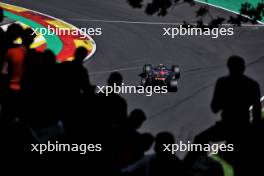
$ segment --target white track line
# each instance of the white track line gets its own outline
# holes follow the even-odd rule
[[[139,21],[135,21],[117,20],[111,20],[93,19],[75,18],[63,18],[63,20],[75,21],[82,22],[92,22],[105,23],[109,23],[132,24],[152,25],[175,25],[179,26],[184,24],[183,23],[177,22],[157,22]],[[264,27],[264,23],[262,24],[241,24],[241,27]],[[221,25],[224,26],[234,26],[234,24],[229,23],[225,23]],[[190,25],[196,25],[196,23],[190,23]],[[204,24],[207,25],[209,24]]]
[[[152,25],[182,25],[182,23],[176,22],[158,22],[142,21],[136,21],[120,20],[109,20],[97,19],[93,19],[77,18],[63,18],[63,20],[78,21],[89,22],[93,22],[110,23],[118,23],[131,24],[135,24]]]

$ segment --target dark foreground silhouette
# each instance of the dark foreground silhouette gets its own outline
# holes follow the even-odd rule
[[[215,114],[221,112],[221,120],[207,130],[196,136],[195,143],[199,143],[203,144],[213,142],[225,141],[227,143],[234,144],[234,152],[230,153],[223,153],[224,157],[234,166],[235,175],[242,175],[246,173],[251,174],[255,172],[257,164],[254,163],[255,151],[261,152],[261,150],[257,150],[260,143],[258,145],[259,138],[254,141],[252,137],[260,136],[256,133],[261,123],[261,114],[260,91],[258,83],[252,79],[244,75],[245,65],[243,58],[236,56],[231,56],[228,60],[227,66],[229,70],[229,75],[218,79],[216,84],[212,102],[210,107]],[[187,158],[190,162],[198,157],[200,153],[191,154],[191,152]],[[250,110],[251,105],[252,107],[252,115],[251,117]]]

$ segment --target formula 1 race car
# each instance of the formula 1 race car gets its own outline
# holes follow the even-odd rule
[[[145,64],[143,67],[143,72],[141,81],[141,85],[144,86],[167,86],[168,90],[171,91],[177,91],[178,89],[178,81],[180,77],[180,70],[179,66],[175,65],[172,66],[171,69],[168,68],[162,64],[159,65],[155,67],[149,64]]]

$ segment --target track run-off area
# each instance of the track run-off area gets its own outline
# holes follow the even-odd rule
[[[2,7],[4,11],[4,15],[10,22],[2,26],[3,29],[6,29],[10,24],[15,23],[20,23],[24,28],[31,27],[37,36],[32,47],[38,49],[36,50],[42,51],[46,49],[53,51],[56,55],[59,62],[68,61],[72,60],[74,52],[77,47],[82,46],[86,48],[89,52],[87,59],[91,57],[95,53],[96,49],[96,45],[94,41],[91,37],[86,34],[82,34],[76,27],[70,24],[56,18],[31,10],[21,7],[10,5],[11,4],[0,3],[0,7]],[[63,35],[67,33],[66,29],[69,31],[76,31],[76,35],[72,32],[73,33],[68,32],[67,35]],[[65,32],[62,31],[65,30]]]

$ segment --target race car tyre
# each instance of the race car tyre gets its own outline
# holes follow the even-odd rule
[[[141,86],[144,86],[145,87],[147,83],[147,80],[144,78],[142,78],[141,81]]]
[[[178,65],[173,65],[172,68],[172,70],[176,76],[177,79],[179,79],[180,75],[180,69]]]
[[[145,64],[143,68],[143,72],[144,74],[148,74],[152,69],[152,68],[151,64]]]
[[[174,92],[178,91],[178,81],[174,79],[172,80],[170,80],[169,83],[169,88],[168,86],[169,90],[170,91],[174,91]]]

